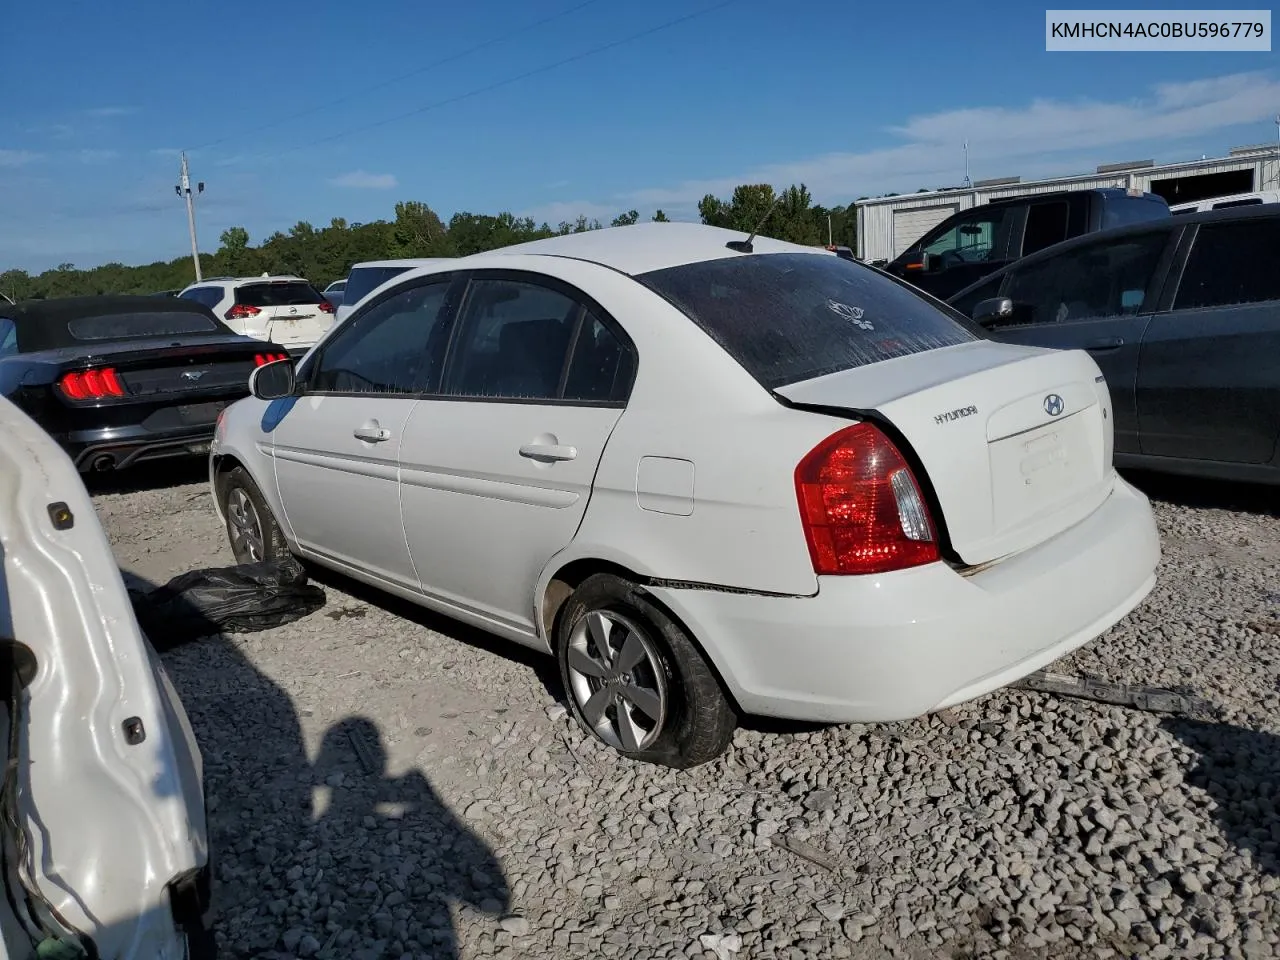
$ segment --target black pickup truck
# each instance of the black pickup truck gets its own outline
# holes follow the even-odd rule
[[[1120,188],[1103,188],[1028,195],[995,200],[954,213],[881,268],[907,281],[942,300],[1013,261],[1067,239],[1108,228],[1171,216],[1167,202],[1159,195]]]

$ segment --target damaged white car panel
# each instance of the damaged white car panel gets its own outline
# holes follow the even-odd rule
[[[54,938],[74,944],[79,935],[92,942],[84,952],[103,958],[183,958],[207,951],[209,858],[201,757],[184,711],[152,647],[139,628],[120,571],[88,495],[70,460],[45,432],[9,402],[0,399],[0,547],[4,551],[0,614],[6,708],[2,719],[7,762],[0,806],[5,896],[0,904],[4,959],[33,957],[37,944]]]

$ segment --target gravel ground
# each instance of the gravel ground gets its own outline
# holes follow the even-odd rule
[[[226,957],[481,957],[788,958],[955,957],[1267,957],[1280,955],[1280,579],[1280,520],[1271,493],[1138,479],[1155,501],[1166,554],[1157,588],[1138,611],[1056,669],[1084,670],[1111,680],[1192,686],[1220,708],[1216,722],[1198,722],[1028,692],[1003,691],[928,719],[898,725],[809,728],[756,722],[739,731],[725,758],[684,773],[628,763],[579,733],[561,707],[550,661],[337,578],[324,577],[328,605],[303,621],[265,633],[205,639],[163,652],[205,752],[222,942]],[[94,495],[123,569],[157,583],[195,567],[232,562],[198,471]]]

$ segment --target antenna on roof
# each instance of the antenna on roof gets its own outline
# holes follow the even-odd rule
[[[778,204],[783,196],[778,193],[764,216],[755,227],[745,241],[730,241],[725,245],[730,249],[740,253],[753,253],[753,241]]]

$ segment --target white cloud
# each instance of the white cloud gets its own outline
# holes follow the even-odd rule
[[[767,182],[779,187],[804,182],[818,199],[827,199],[954,184],[962,179],[962,143],[968,140],[972,177],[997,175],[1039,175],[1051,167],[1058,173],[1082,172],[1080,167],[1064,167],[1060,158],[1069,151],[1075,159],[1091,154],[1096,157],[1083,170],[1099,162],[1142,158],[1102,156],[1101,150],[1126,145],[1150,146],[1207,137],[1230,127],[1271,122],[1280,98],[1280,84],[1271,74],[1258,72],[1155,85],[1147,96],[1109,102],[1036,99],[1021,107],[975,107],[913,117],[889,131],[901,140],[898,144],[861,152],[830,153],[630,193],[626,199],[635,204],[679,206],[694,203],[707,192],[723,196],[741,183]]]
[[[333,186],[360,189],[391,189],[398,186],[398,180],[395,175],[389,173],[383,174],[374,174],[361,170],[357,170],[329,179],[328,183]]]
[[[108,118],[129,115],[137,112],[137,108],[126,106],[107,106],[103,107],[89,109],[85,111],[88,116],[98,118]]]
[[[36,162],[42,158],[42,154],[24,150],[0,149],[0,168],[18,168]]]
[[[537,224],[546,223],[554,227],[563,222],[575,222],[579,216],[584,216],[589,220],[596,219],[606,224],[626,209],[620,206],[607,205],[584,200],[557,201],[520,211],[516,216],[532,218]]]
[[[82,163],[91,165],[105,163],[118,158],[120,155],[118,151],[111,149],[81,149],[78,154],[79,158]]]

